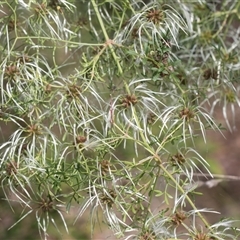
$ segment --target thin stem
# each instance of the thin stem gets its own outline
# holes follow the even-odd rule
[[[183,195],[187,191],[183,189],[180,185],[175,179],[169,171],[161,164],[160,163],[160,167],[163,171],[168,177],[170,179],[171,179]],[[197,214],[200,218],[204,224],[208,229],[211,229],[209,224],[205,218],[203,216],[198,210],[194,203],[193,202],[187,194],[186,197],[186,198],[189,203],[194,210],[196,210]]]
[[[155,175],[154,181],[152,185],[151,184],[151,189],[154,189],[152,190],[156,189],[156,186],[159,175],[161,169],[159,166],[157,172]],[[149,208],[152,202],[153,196],[154,196],[153,192],[154,192],[153,190],[150,196],[150,198],[148,204],[148,208]],[[147,221],[148,214],[146,214],[144,222],[145,224]]]
[[[177,187],[182,194],[185,194],[185,191],[175,179],[169,171],[162,165],[162,161],[158,154],[154,153],[154,149],[149,146],[148,145],[145,149],[152,155],[154,159],[156,159],[159,163],[160,168],[162,169],[164,173],[168,176],[168,178],[172,180],[173,182]],[[210,229],[210,226],[206,219],[203,216],[198,210],[194,203],[193,202],[187,194],[186,197],[186,198],[189,203],[194,210],[196,210],[197,214],[208,229]],[[120,128],[116,127],[123,133],[124,133],[125,137],[127,137],[131,140],[135,140],[127,134],[123,132]],[[141,164],[142,164],[146,161],[142,161]],[[140,145],[144,145],[146,144],[142,144]],[[145,160],[148,161],[150,160]],[[117,126],[116,124],[115,126]]]
[[[122,74],[123,76],[123,71],[118,59],[117,55],[116,55],[113,47],[113,43],[110,39],[108,35],[105,27],[101,16],[99,12],[98,7],[95,1],[96,0],[91,0],[92,4],[96,14],[98,20],[104,35],[106,42],[106,43],[109,47],[115,62],[116,62],[118,69],[120,77]],[[129,95],[130,93],[130,91],[128,86],[125,80],[123,78],[123,80],[125,87],[126,90]]]
[[[109,44],[108,44],[111,51],[113,57],[118,67],[118,69],[121,76],[123,72],[121,65],[120,65],[116,55],[114,51],[112,43],[109,41],[110,39],[108,35],[105,27],[101,16],[99,12],[98,7],[95,1],[96,0],[91,0],[92,4],[98,19],[100,25],[104,35],[106,42],[107,43],[111,43]]]

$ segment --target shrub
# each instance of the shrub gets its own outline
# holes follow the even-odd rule
[[[201,155],[197,142],[201,139],[206,143],[206,133],[210,131],[222,131],[222,126],[216,122],[213,115],[217,107],[221,106],[226,125],[232,132],[236,126],[230,116],[235,114],[235,108],[240,106],[239,93],[239,26],[239,1],[207,1],[159,0],[147,1],[135,0],[103,1],[91,0],[87,1],[59,0],[42,1],[32,0],[2,0],[1,5],[1,122],[13,130],[8,137],[2,128],[1,161],[1,185],[6,199],[13,208],[17,205],[22,208],[21,215],[12,227],[31,215],[35,216],[41,238],[47,238],[50,223],[59,229],[59,218],[68,232],[67,212],[74,208],[79,207],[75,222],[80,219],[86,210],[91,209],[91,229],[100,221],[104,221],[117,237],[145,239],[236,239],[238,233],[232,231],[231,220],[224,220],[211,225],[203,215],[209,209],[198,209],[194,202],[197,185],[193,177],[200,173],[204,176],[212,176],[209,170],[209,163]]]

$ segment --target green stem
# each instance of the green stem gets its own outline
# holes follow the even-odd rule
[[[159,167],[158,166],[158,170],[155,176],[154,181],[152,184],[151,188],[152,190],[156,189],[157,179],[158,179],[161,168]],[[150,205],[154,196],[154,191],[152,191],[150,197],[148,204],[148,208],[150,212]],[[147,221],[148,214],[146,214],[144,222],[145,224]]]
[[[145,140],[143,144],[139,144],[145,146],[145,148],[153,157],[158,163],[159,161],[159,166],[170,180],[174,183],[182,194],[185,194],[185,191],[181,186],[175,179],[169,171],[161,164],[163,162],[157,153],[156,154],[153,148],[149,146],[147,148],[145,142]],[[210,227],[209,223],[207,221],[203,216],[198,210],[194,203],[193,202],[187,194],[186,197],[186,198],[188,202],[191,206],[197,213],[197,214],[202,221],[209,230],[211,230]],[[125,138],[127,137],[131,140],[137,141],[131,137],[127,134],[125,132]],[[140,163],[142,164],[146,161],[144,161]],[[118,129],[122,131],[119,127]],[[148,159],[147,161],[149,161]]]
[[[186,198],[189,203],[193,209],[197,212],[197,214],[208,229],[210,230],[210,226],[206,219],[203,216],[198,210],[193,202],[187,194],[186,193]],[[179,189],[182,194],[185,194],[185,191],[175,179],[167,170],[161,163],[160,166],[160,167],[167,176],[168,178],[172,180],[175,185],[176,183],[177,188]]]
[[[95,1],[96,0],[91,0],[92,4],[94,9],[100,25],[104,35],[106,41],[109,41],[110,39],[108,35],[105,27],[101,16],[99,12],[98,7]],[[121,76],[123,72],[121,65],[120,65],[116,55],[114,51],[113,46],[112,44],[109,44],[109,47],[113,57],[118,67],[118,69]]]
[[[109,47],[112,55],[117,65],[120,77],[122,74],[123,76],[123,70],[119,62],[117,55],[115,53],[113,45],[110,41],[110,39],[108,35],[105,27],[101,16],[99,12],[98,7],[95,1],[96,0],[91,0],[92,4],[94,9],[99,23],[103,32],[104,38],[105,36],[106,43]],[[123,78],[124,85],[128,94],[130,94],[130,91],[128,86],[125,80]],[[110,42],[109,44],[107,43]]]

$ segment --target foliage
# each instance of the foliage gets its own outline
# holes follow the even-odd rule
[[[206,142],[206,131],[222,131],[221,125],[216,122],[213,115],[217,107],[221,107],[227,127],[233,131],[235,127],[234,122],[235,108],[240,106],[238,77],[240,68],[239,49],[239,16],[240,2],[233,0],[206,1],[162,0],[143,1],[139,0],[104,1],[42,0],[1,0],[1,70],[0,75],[1,103],[1,123],[12,126],[12,132],[9,137],[2,131],[3,139],[0,147],[1,186],[10,207],[17,203],[22,207],[21,216],[12,227],[31,215],[35,215],[41,237],[47,239],[49,226],[53,224],[59,230],[59,218],[68,232],[66,213],[78,205],[79,211],[75,223],[87,209],[91,209],[91,229],[102,219],[117,237],[144,239],[237,239],[237,230],[233,235],[230,219],[211,225],[203,214],[209,209],[197,209],[194,203],[196,185],[193,177],[195,173],[210,174],[208,163],[200,154],[195,142],[201,138]],[[153,208],[153,201],[158,201],[159,209]]]

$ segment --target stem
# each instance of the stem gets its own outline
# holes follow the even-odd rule
[[[103,34],[105,38],[106,41],[109,41],[110,39],[108,35],[105,27],[101,16],[99,12],[98,7],[95,1],[96,0],[91,0],[92,4],[94,9],[100,25],[103,32]],[[120,65],[116,55],[114,51],[113,46],[112,44],[109,44],[109,47],[113,57],[118,67],[118,69],[121,76],[123,72],[121,65]]]
[[[98,20],[104,35],[106,42],[108,45],[110,49],[112,55],[117,65],[119,73],[119,75],[123,75],[123,71],[118,59],[117,55],[115,53],[113,46],[113,44],[110,41],[110,39],[108,35],[105,27],[101,16],[99,12],[98,7],[95,1],[96,0],[91,0],[92,4],[96,14]],[[130,94],[130,91],[128,86],[125,80],[123,78],[123,80],[127,93]],[[111,43],[109,44],[108,44],[109,42]]]
[[[155,176],[154,182],[152,184],[151,189],[153,190],[156,189],[156,186],[160,171],[160,169],[162,168],[158,167],[158,170]],[[150,198],[148,204],[148,210],[150,206],[151,205],[153,196],[154,196],[153,191],[152,191],[152,195],[151,193]],[[146,214],[144,222],[145,224],[147,221],[148,214]]]
[[[156,158],[158,162],[160,167],[163,171],[168,177],[177,187],[182,194],[185,194],[185,191],[175,179],[170,172],[168,172],[166,168],[161,164],[162,162],[161,158],[157,155],[159,154],[154,153],[154,151],[152,147],[149,146],[144,148],[152,155],[155,160]],[[202,221],[209,230],[211,230],[210,227],[209,223],[207,221],[203,216],[198,210],[194,203],[193,202],[187,194],[186,197],[186,198],[189,203],[193,209],[197,212],[197,214]],[[126,139],[127,136],[130,140],[134,140],[133,138],[128,135],[129,134],[124,133]],[[119,130],[123,133],[122,129],[118,128],[117,125],[115,125],[118,129]],[[142,161],[141,164],[142,164],[146,161]],[[145,146],[145,142],[144,144],[139,144]],[[150,160],[145,160],[148,161]]]
[[[193,202],[187,194],[186,197],[186,198],[189,203],[193,209],[197,212],[197,214],[208,229],[210,230],[210,226],[206,219],[203,216],[198,210]],[[186,190],[184,190],[171,174],[172,173],[169,173],[165,167],[161,164],[160,163],[160,167],[163,171],[168,177],[169,178],[170,178],[180,191],[183,194],[185,194]]]

